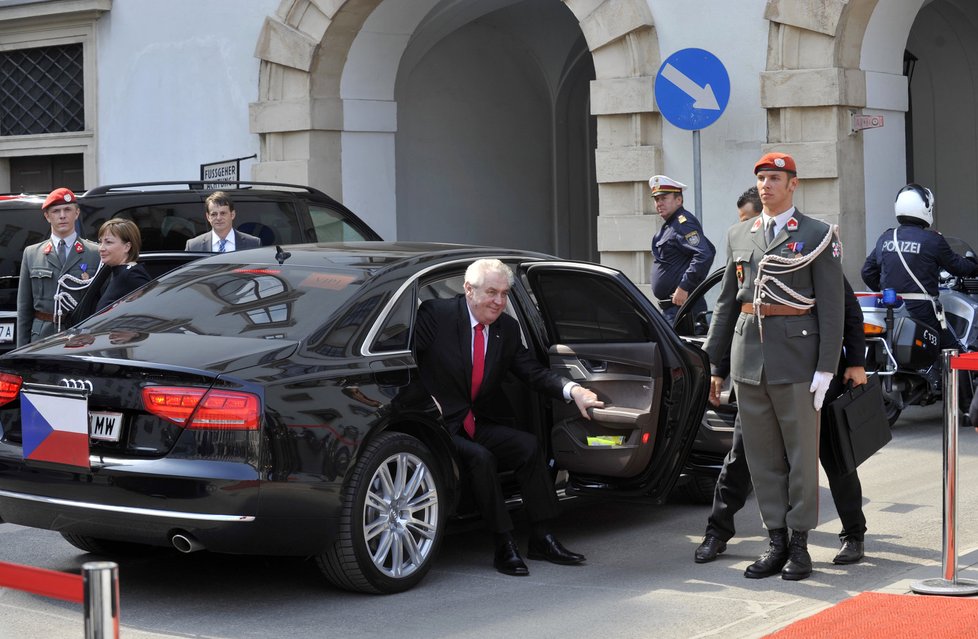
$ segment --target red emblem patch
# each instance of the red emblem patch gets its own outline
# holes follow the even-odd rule
[[[797,230],[798,226],[798,222],[796,218],[792,217],[788,221],[785,228],[789,231],[793,231]]]
[[[738,263],[736,266],[736,276],[739,284],[743,285],[744,279],[744,268],[742,264]]]

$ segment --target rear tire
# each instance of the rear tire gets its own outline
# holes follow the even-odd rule
[[[889,425],[892,428],[903,412],[894,402],[887,397],[886,392],[883,395],[883,400],[886,417]]]
[[[160,552],[159,548],[142,544],[113,540],[104,539],[87,536],[61,532],[62,537],[72,546],[89,553],[106,556],[131,556],[144,555],[151,552]]]
[[[420,440],[402,433],[388,432],[379,435],[364,448],[343,491],[338,537],[329,549],[317,557],[318,566],[330,582],[343,589],[378,594],[402,592],[418,584],[431,567],[444,536],[445,512],[440,506],[440,497],[443,493],[442,480],[432,454]]]
[[[712,504],[716,487],[717,479],[716,477],[706,475],[692,474],[681,484],[673,491],[685,501],[695,504]]]

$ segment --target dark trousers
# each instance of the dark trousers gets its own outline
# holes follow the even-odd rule
[[[744,505],[750,490],[751,478],[743,445],[739,413],[735,423],[732,446],[724,460],[715,491],[712,511],[709,517],[706,533],[727,541],[735,535],[734,516]],[[845,475],[837,475],[826,470],[832,497],[843,526],[840,539],[850,537],[863,542],[866,529],[866,520],[862,508],[861,484],[856,471]]]
[[[535,523],[555,518],[559,512],[554,487],[543,458],[537,438],[530,433],[504,426],[488,424],[477,426],[474,440],[467,437],[464,433],[453,435],[452,440],[464,466],[470,477],[475,500],[482,516],[491,532],[500,533],[513,531],[513,524],[504,500],[499,480],[498,471],[513,470],[519,484],[526,512],[530,521]]]

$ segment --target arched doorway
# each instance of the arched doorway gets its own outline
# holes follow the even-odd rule
[[[411,89],[398,74],[408,52],[419,27],[438,30],[451,25],[450,34],[472,21],[471,11],[486,15],[487,4],[503,10],[514,2],[453,3],[419,0],[410,4],[362,0],[333,3],[329,9],[308,0],[283,0],[276,14],[266,20],[256,52],[262,60],[258,103],[252,105],[252,131],[261,135],[261,161],[253,167],[255,179],[302,182],[318,186],[341,198],[386,237],[396,237],[402,229],[397,143],[400,110],[394,85]],[[584,8],[575,2],[556,9],[587,12],[574,17],[586,47],[569,48],[551,84],[550,189],[561,181],[573,187],[549,194],[535,193],[549,228],[547,241],[552,250],[570,255],[592,257],[596,250],[601,261],[622,269],[636,282],[646,281],[648,240],[655,231],[657,217],[649,215],[646,180],[662,163],[659,116],[654,110],[651,83],[658,66],[658,48],[646,0],[607,0]],[[564,162],[561,156],[572,148],[577,155],[596,139],[593,165]],[[584,59],[577,51],[585,48],[595,58],[593,83],[583,91]],[[595,124],[574,122],[574,113],[587,101]],[[581,233],[578,220],[590,215],[594,230]],[[413,219],[404,223],[406,232],[415,233]],[[582,175],[593,172],[594,177],[585,184]],[[517,241],[500,238],[500,243],[518,245]],[[517,146],[513,154],[527,153]],[[576,207],[561,206],[573,200]]]

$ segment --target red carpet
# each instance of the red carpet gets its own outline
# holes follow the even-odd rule
[[[863,593],[769,635],[764,639],[912,639],[929,638],[952,639],[973,639],[978,636],[978,598],[922,595],[895,595],[869,592]]]

